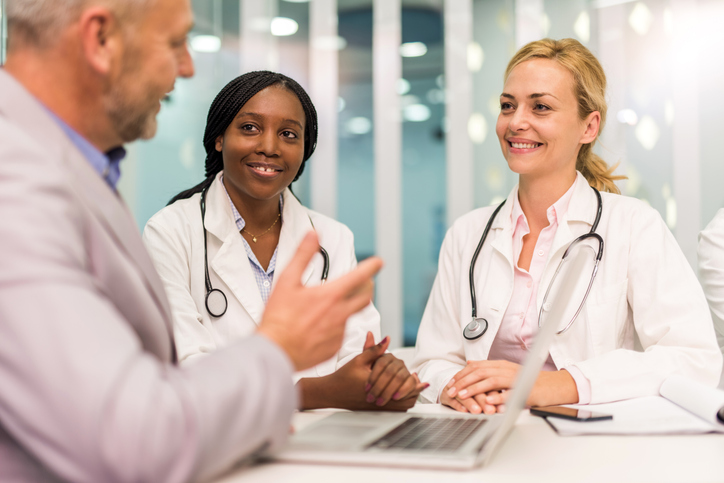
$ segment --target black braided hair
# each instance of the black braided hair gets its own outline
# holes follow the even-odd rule
[[[282,74],[268,71],[255,71],[241,75],[230,82],[221,90],[212,103],[208,113],[203,142],[206,153],[205,168],[206,179],[197,185],[176,195],[169,201],[169,205],[178,200],[185,199],[204,190],[212,184],[215,177],[223,168],[223,154],[215,149],[216,139],[225,132],[243,106],[255,95],[264,89],[273,85],[285,88],[297,96],[305,113],[304,148],[303,161],[293,181],[297,180],[303,172],[306,162],[313,153],[316,147],[318,131],[317,113],[306,91],[294,80]]]

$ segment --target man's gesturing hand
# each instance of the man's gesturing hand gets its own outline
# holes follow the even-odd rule
[[[302,275],[313,256],[319,249],[317,237],[314,232],[309,232],[305,237],[287,268],[280,274],[275,288],[271,294],[258,331],[276,343],[288,354],[297,371],[311,367],[332,357],[341,347],[347,318],[369,304],[373,293],[373,284],[372,277],[382,268],[382,260],[373,256],[359,264],[356,269],[338,279],[320,286],[306,287],[301,284]]]

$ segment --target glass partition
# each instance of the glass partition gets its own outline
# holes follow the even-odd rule
[[[523,40],[542,36],[578,38],[598,56],[608,75],[608,120],[597,152],[629,179],[619,184],[623,193],[643,199],[661,213],[691,262],[695,262],[697,233],[724,203],[724,192],[718,187],[724,171],[715,147],[720,125],[724,68],[718,46],[724,45],[724,0],[639,0],[472,0],[472,37],[466,53],[472,84],[469,119],[462,119],[474,161],[466,173],[474,185],[470,209],[502,200],[517,181],[501,155],[495,131],[505,66]],[[196,77],[178,81],[176,90],[161,111],[157,138],[131,145],[129,159],[123,164],[122,191],[134,211],[140,227],[176,193],[200,181],[204,172],[202,139],[208,105],[220,88],[254,62],[263,62],[299,80],[308,90],[313,78],[310,66],[311,4],[300,0],[193,0],[197,23],[190,40],[196,65]],[[446,183],[447,95],[460,79],[445,76],[445,4],[442,0],[403,0],[400,5],[402,77],[395,87],[400,97],[402,176],[399,188],[401,195],[401,270],[404,329],[391,336],[412,345],[435,273],[439,248],[450,221],[445,217],[452,198]],[[379,240],[376,198],[373,67],[374,0],[337,0],[338,36],[333,40],[338,53],[338,73],[330,74],[338,84],[336,175],[329,187],[336,195],[331,212],[354,232],[358,259],[377,253]],[[313,208],[309,168],[293,188],[304,204]],[[272,34],[271,18],[283,17],[287,35]],[[254,60],[253,42],[261,42],[263,56]]]

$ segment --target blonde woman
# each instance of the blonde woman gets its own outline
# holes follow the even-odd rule
[[[441,249],[439,269],[421,324],[413,367],[430,387],[423,392],[423,399],[473,413],[503,411],[507,393],[538,329],[538,317],[545,292],[565,251],[574,239],[595,229],[605,246],[598,272],[583,310],[568,330],[557,336],[527,403],[538,406],[572,403],[599,403],[657,394],[661,382],[670,374],[679,373],[711,385],[718,383],[722,357],[716,342],[706,301],[693,271],[658,213],[641,201],[620,195],[611,168],[591,151],[606,120],[605,75],[600,64],[588,49],[573,39],[545,39],[528,44],[518,51],[507,67],[496,130],[508,166],[520,179],[494,218],[495,207],[480,208],[458,219],[447,233]],[[470,326],[472,300],[468,275],[474,253],[488,224],[490,228],[474,265],[474,292],[478,317],[486,320],[487,329]]]

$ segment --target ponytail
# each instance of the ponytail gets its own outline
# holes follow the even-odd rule
[[[623,175],[612,175],[620,163],[617,163],[611,167],[600,157],[592,152],[592,144],[586,144],[581,147],[576,164],[576,168],[586,179],[590,185],[598,190],[616,194],[620,194],[620,190],[613,181],[626,179],[627,177]]]

